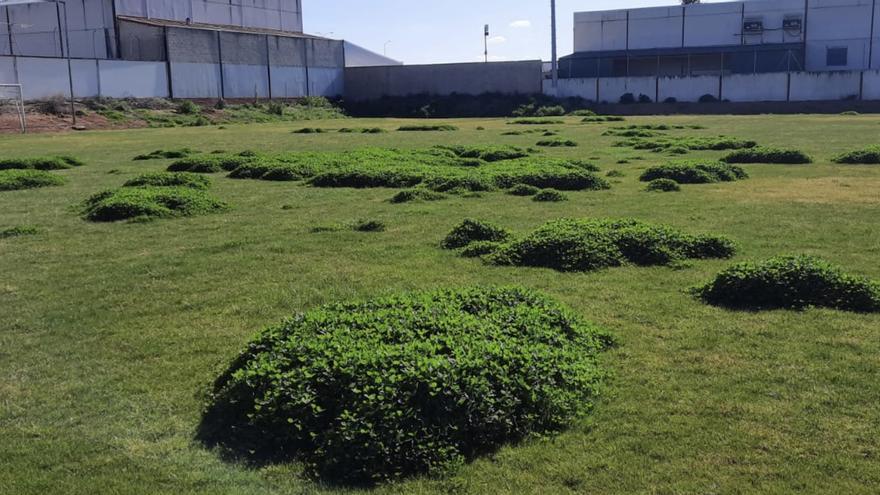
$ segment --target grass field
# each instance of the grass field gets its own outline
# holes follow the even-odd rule
[[[611,124],[582,124],[575,117],[549,127],[580,145],[542,150],[544,156],[577,157],[625,174],[604,191],[568,192],[569,202],[539,203],[498,192],[441,201],[395,205],[386,201],[396,192],[388,189],[319,189],[293,183],[234,180],[214,174],[212,193],[233,207],[227,213],[146,223],[87,223],[76,209],[91,194],[118,186],[141,173],[163,170],[170,160],[132,162],[134,155],[187,145],[200,150],[344,150],[370,146],[417,148],[440,144],[509,144],[533,147],[541,135],[500,136],[513,128],[505,119],[437,121],[459,127],[455,132],[391,132],[379,134],[293,134],[296,123],[0,137],[1,157],[69,153],[88,165],[55,173],[68,178],[66,186],[0,193],[0,229],[32,224],[39,234],[0,240],[0,494],[170,493],[179,494],[347,493],[349,489],[324,486],[304,478],[296,464],[256,468],[228,463],[193,440],[206,393],[216,377],[256,332],[298,311],[329,302],[410,290],[478,284],[519,284],[548,293],[617,335],[620,345],[602,358],[614,374],[607,393],[590,419],[559,436],[506,447],[444,479],[415,479],[376,487],[374,493],[703,493],[878,493],[880,471],[880,316],[826,310],[735,312],[704,305],[685,292],[731,264],[731,260],[692,261],[685,267],[621,267],[584,274],[485,265],[438,248],[439,241],[465,217],[488,220],[522,234],[559,217],[634,217],[694,232],[728,235],[741,245],[734,262],[790,253],[816,254],[853,272],[880,280],[880,166],[831,164],[831,155],[878,142],[880,116],[674,116],[630,118],[627,123],[701,124],[705,129],[672,130],[672,135],[737,137],[807,151],[817,160],[813,165],[744,165],[751,178],[740,182],[683,186],[680,193],[646,193],[638,179],[642,169],[668,160],[666,155],[611,146],[619,138],[601,135]],[[354,221],[363,217],[386,222],[386,232],[310,232],[316,226]],[[309,127],[381,127],[391,131],[411,122],[392,120],[309,121]],[[721,152],[704,151],[687,157],[720,156]]]

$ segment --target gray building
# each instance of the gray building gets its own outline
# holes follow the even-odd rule
[[[0,83],[19,83],[28,99],[68,94],[66,57],[71,56],[75,96],[214,98],[262,98],[297,97],[310,95],[337,96],[344,92],[345,42],[304,34],[301,0],[69,0],[65,1],[69,40],[64,29],[65,6],[54,1],[0,0]],[[355,54],[359,65],[388,62],[383,57],[358,47]]]

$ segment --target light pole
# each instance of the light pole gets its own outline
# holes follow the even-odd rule
[[[488,24],[486,24],[484,28],[484,60],[487,64],[488,62],[488,40],[490,33],[490,28]]]
[[[383,55],[386,56],[387,56],[387,49],[388,45],[392,43],[392,40],[389,40],[385,42],[383,46]]]
[[[556,18],[556,0],[551,0],[551,35],[552,39],[551,41],[552,59],[551,63],[552,85],[555,94],[557,92],[558,86],[558,71],[557,48],[557,38],[556,29],[557,25]]]

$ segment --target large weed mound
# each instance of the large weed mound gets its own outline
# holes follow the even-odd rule
[[[62,185],[66,182],[64,178],[41,170],[34,170],[26,169],[24,170],[14,169],[8,170],[0,170],[0,191],[8,191],[39,188]]]
[[[808,164],[813,162],[812,158],[807,154],[799,150],[784,149],[764,147],[756,147],[754,148],[737,150],[730,153],[723,157],[721,160],[727,163],[757,163],[780,164]]]
[[[503,244],[488,260],[493,264],[553,268],[560,271],[588,271],[630,263],[638,265],[667,265],[687,259],[724,258],[732,256],[735,252],[735,246],[733,242],[723,237],[707,235],[691,235],[669,226],[651,224],[632,219],[560,219],[546,224],[524,237]]]
[[[862,149],[845,152],[836,156],[832,160],[833,162],[843,164],[880,164],[880,146],[873,145]]]
[[[12,158],[0,159],[0,170],[8,170],[12,169],[27,170],[40,170],[44,171],[69,169],[75,167],[82,166],[83,162],[76,158],[68,156],[49,156],[45,157],[19,158]]]
[[[441,243],[441,246],[446,249],[455,249],[465,247],[474,242],[483,241],[500,242],[509,240],[512,236],[507,230],[489,223],[470,219],[466,219],[453,229]]]
[[[98,222],[108,222],[133,219],[142,220],[199,215],[225,210],[227,206],[203,190],[186,187],[147,187],[124,187],[117,190],[96,194],[86,201],[83,216],[88,220]]]
[[[596,362],[596,355],[611,342],[608,335],[547,297],[521,288],[473,288],[408,294],[364,301],[332,304],[301,314],[261,333],[216,381],[198,435],[205,443],[251,459],[267,461],[302,460],[316,476],[339,483],[370,483],[414,474],[442,472],[459,463],[535,433],[556,432],[589,411],[604,373]]]
[[[724,163],[710,162],[676,162],[658,166],[650,167],[641,175],[640,181],[649,182],[659,179],[669,179],[681,184],[699,184],[734,181],[748,178],[748,174],[740,167]]]
[[[816,306],[863,312],[880,311],[880,284],[861,277],[845,274],[843,270],[818,258],[809,256],[783,256],[756,263],[748,262],[737,264],[723,271],[710,283],[695,291],[706,303],[737,309],[801,308]]]
[[[177,161],[171,164],[167,170],[171,172],[212,173],[234,170],[255,160],[253,156],[239,154],[235,155],[231,154],[211,154],[207,155],[190,156]]]

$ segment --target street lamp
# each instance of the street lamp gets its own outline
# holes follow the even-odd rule
[[[555,94],[558,90],[558,71],[557,48],[557,36],[556,31],[557,27],[556,14],[556,0],[551,0],[551,34],[552,38],[551,45],[552,54],[551,55],[552,59],[551,64],[552,84]]]
[[[489,24],[486,24],[484,28],[484,59],[487,64],[488,62],[488,39],[490,35],[490,28]]]
[[[389,40],[385,42],[383,46],[383,55],[386,56],[387,56],[387,49],[388,45],[392,43],[392,40]]]

